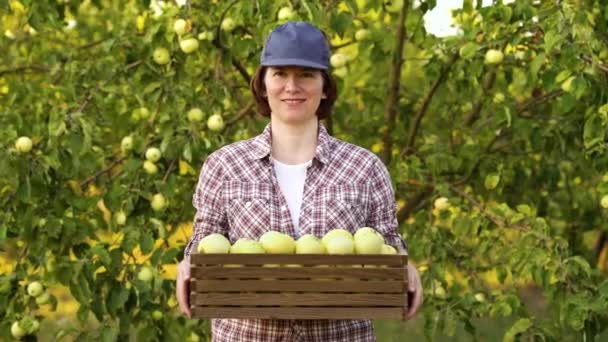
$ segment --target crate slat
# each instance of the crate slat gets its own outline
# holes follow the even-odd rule
[[[191,254],[191,265],[234,264],[254,265],[275,264],[297,264],[320,265],[327,264],[366,265],[377,265],[398,266],[407,264],[408,254],[390,255],[337,255],[315,254]]]
[[[193,279],[191,283],[191,288],[193,292],[239,292],[243,291],[264,292],[278,291],[283,292],[356,292],[379,293],[404,293],[404,280],[384,280],[380,281],[372,280],[365,281],[359,280],[330,281],[320,280],[315,281],[307,279],[299,280],[242,280],[238,281],[214,280]]]
[[[237,296],[231,293],[197,293],[191,296],[191,303],[195,306],[211,305],[212,306],[320,306],[326,307],[333,306],[376,307],[382,306],[403,307],[406,303],[404,294],[384,294],[362,293],[347,294],[343,293],[334,293],[330,294],[322,293],[249,293],[241,293]]]
[[[192,310],[194,317],[203,318],[226,318],[249,319],[402,319],[404,314],[404,308],[369,308],[347,307],[243,307],[194,307]]]
[[[287,278],[296,279],[319,278],[328,279],[335,278],[380,279],[399,279],[404,280],[403,276],[405,269],[400,267],[386,268],[364,268],[342,267],[261,267],[257,266],[239,267],[232,267],[210,266],[208,267],[196,266],[191,268],[191,277],[197,279],[217,279],[270,278]]]

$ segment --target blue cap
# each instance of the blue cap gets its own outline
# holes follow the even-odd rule
[[[322,32],[314,26],[305,22],[296,22],[290,21],[275,28],[268,37],[264,46],[261,57],[261,65],[266,66],[296,66],[309,67],[319,69],[329,69],[330,49],[327,40]]]

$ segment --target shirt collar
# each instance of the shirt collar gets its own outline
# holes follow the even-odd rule
[[[271,149],[271,124],[269,123],[265,128],[262,133],[253,139],[251,154],[254,159],[261,159],[270,155]],[[328,163],[330,155],[331,145],[332,139],[327,130],[320,122],[319,125],[316,150],[314,159],[315,158],[324,164]]]

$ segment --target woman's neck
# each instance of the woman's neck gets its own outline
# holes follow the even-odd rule
[[[316,119],[301,125],[289,125],[277,120],[271,120],[272,143],[271,152],[273,158],[285,164],[301,164],[311,160],[314,156],[316,150],[318,129],[319,123]]]

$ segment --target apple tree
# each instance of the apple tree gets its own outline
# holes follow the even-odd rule
[[[137,340],[196,340],[209,338],[208,323],[188,320],[179,314],[174,294],[175,265],[181,258],[193,213],[191,198],[204,157],[226,144],[255,136],[267,122],[256,115],[248,85],[266,35],[278,24],[287,20],[307,20],[324,29],[333,44],[332,71],[341,92],[332,117],[324,122],[333,135],[377,152],[390,170],[399,206],[398,220],[411,257],[421,271],[426,298],[422,314],[427,339],[454,335],[459,327],[478,337],[479,319],[510,319],[503,340],[532,339],[596,338],[608,325],[608,245],[604,220],[608,206],[608,173],[606,151],[608,52],[607,33],[608,11],[601,1],[520,1],[483,7],[480,1],[465,0],[463,8],[452,13],[461,33],[444,39],[426,32],[423,16],[435,7],[435,1],[344,0],[340,1],[185,1],[131,1],[107,0],[58,1],[10,0],[1,4],[2,22],[0,78],[0,296],[0,336],[32,338],[64,301],[54,291],[62,288],[77,305],[72,326],[52,325],[53,338],[122,340],[135,335]],[[523,299],[529,288],[542,296],[540,312]]]

